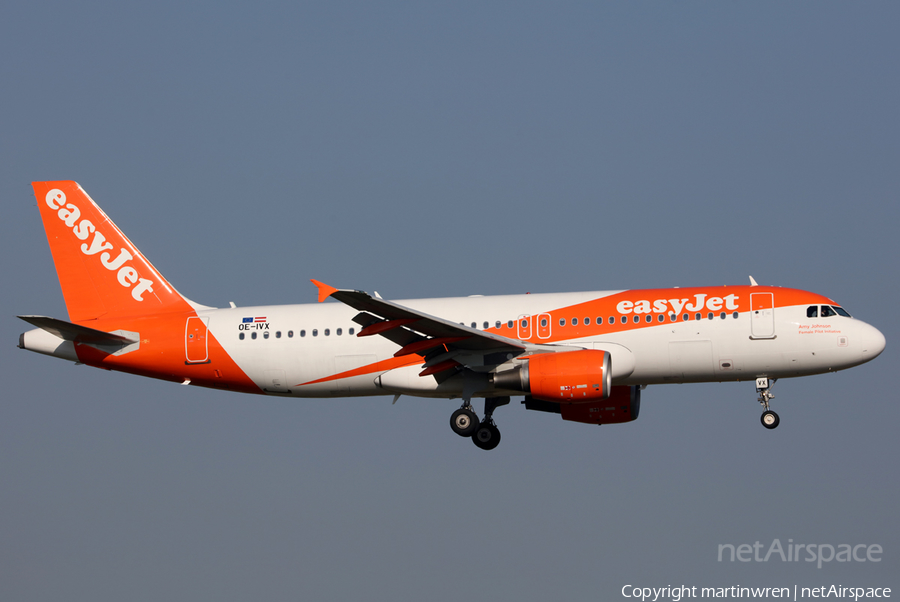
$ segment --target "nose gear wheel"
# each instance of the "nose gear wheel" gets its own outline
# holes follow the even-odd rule
[[[780,419],[777,413],[769,409],[769,401],[775,397],[770,390],[775,381],[767,378],[757,378],[757,385],[758,400],[764,409],[760,419],[763,426],[768,429],[774,429],[780,424]]]

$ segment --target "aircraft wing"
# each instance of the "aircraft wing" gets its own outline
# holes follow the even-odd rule
[[[359,311],[353,320],[363,327],[357,336],[380,335],[401,346],[394,357],[416,353],[425,357],[425,370],[419,375],[438,374],[465,366],[478,371],[490,371],[496,366],[539,346],[473,328],[372,296],[365,292],[353,290],[340,290],[317,281],[311,280],[319,289],[319,302],[331,297]]]

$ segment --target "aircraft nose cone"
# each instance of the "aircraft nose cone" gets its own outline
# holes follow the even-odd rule
[[[864,344],[862,352],[867,361],[873,359],[882,353],[886,345],[886,340],[883,334],[877,329],[871,326],[869,326],[864,336]]]

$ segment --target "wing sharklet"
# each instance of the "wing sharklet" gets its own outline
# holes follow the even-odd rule
[[[318,289],[318,302],[323,302],[334,293],[338,291],[338,289],[316,280],[312,279],[311,281]]]

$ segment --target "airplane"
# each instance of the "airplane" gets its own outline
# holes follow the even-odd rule
[[[754,381],[764,428],[775,429],[781,418],[768,407],[777,379],[827,373],[856,366],[876,358],[887,344],[882,333],[825,296],[801,290],[760,285],[750,276],[750,285],[422,299],[390,301],[362,291],[335,288],[316,280],[318,304],[215,308],[196,303],[178,293],[75,181],[32,182],[70,321],[35,315],[17,316],[37,328],[20,334],[18,347],[85,365],[196,386],[254,394],[315,398],[400,395],[463,400],[450,419],[452,431],[488,451],[501,441],[493,411],[520,395],[527,410],[558,414],[564,420],[597,425],[629,422],[638,419],[642,389],[654,384]],[[471,400],[484,398],[484,410],[479,420]]]

